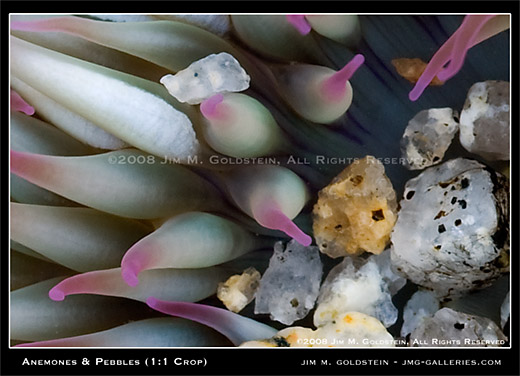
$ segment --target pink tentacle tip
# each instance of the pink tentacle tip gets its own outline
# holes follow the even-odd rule
[[[272,229],[279,230],[283,232],[295,240],[300,244],[304,246],[309,246],[312,242],[312,238],[306,234],[290,219],[280,210],[276,208],[272,207],[270,208],[266,208],[261,214],[260,218],[258,218],[259,223],[263,226]]]
[[[338,99],[342,98],[345,93],[346,89],[347,81],[349,81],[365,61],[364,55],[360,54],[356,54],[354,58],[345,65],[342,69],[335,73],[329,78],[324,82],[323,88],[324,92],[329,98],[334,99]]]
[[[121,275],[123,279],[129,286],[134,287],[138,285],[139,281],[137,276],[142,269],[137,262],[123,259],[121,266]]]
[[[205,118],[209,119],[217,117],[219,115],[218,110],[218,105],[223,102],[224,98],[224,96],[223,95],[219,93],[205,100],[200,104],[200,108],[201,112]]]
[[[12,110],[23,113],[30,116],[34,114],[35,113],[35,109],[31,106],[15,91],[11,89],[10,104]]]
[[[496,16],[492,15],[483,16],[481,15],[467,15],[464,19],[461,25],[454,34],[454,44],[451,50],[451,60],[448,65],[437,74],[437,76],[440,80],[445,81],[451,78],[458,73],[458,72],[462,67],[468,50],[473,46],[475,41],[483,26],[491,19]]]
[[[477,43],[479,39],[479,34],[485,24],[495,16],[493,15],[467,15],[464,19],[460,27],[454,33],[439,49],[434,55],[423,72],[412,90],[409,94],[409,98],[412,102],[417,100],[435,77],[442,81],[446,81],[456,75],[462,67],[467,51]]]
[[[157,306],[159,302],[156,298],[151,296],[146,299],[146,303],[150,308],[155,309]]]
[[[423,86],[419,86],[416,84],[409,94],[408,97],[410,101],[415,102],[421,96],[425,89],[427,85]]]
[[[57,285],[50,290],[48,294],[50,299],[54,301],[63,301],[65,298],[66,295]]]
[[[311,25],[306,20],[304,15],[286,15],[286,18],[289,23],[294,26],[299,33],[303,35],[306,35],[310,33],[311,29]]]

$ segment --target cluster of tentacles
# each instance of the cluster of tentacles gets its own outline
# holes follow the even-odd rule
[[[16,16],[11,21],[11,157],[11,343],[21,346],[222,346],[271,337],[281,326],[246,309],[239,315],[226,310],[214,296],[218,283],[250,266],[264,271],[275,241],[292,238],[306,246],[313,243],[310,212],[318,192],[346,165],[320,163],[316,156],[327,158],[399,157],[399,140],[408,120],[421,109],[449,105],[461,107],[470,84],[490,77],[508,79],[507,38],[503,35],[478,44],[508,27],[504,16],[355,16],[351,15],[225,16],[120,16],[111,20],[98,16]],[[217,93],[196,106],[176,101],[159,82],[163,75],[180,71],[199,59],[225,51],[237,59],[251,78],[251,87],[242,93]],[[395,71],[391,60],[406,57],[429,61],[414,86]],[[387,165],[387,173],[399,191],[411,173],[399,165]],[[426,88],[435,77],[445,85]]]

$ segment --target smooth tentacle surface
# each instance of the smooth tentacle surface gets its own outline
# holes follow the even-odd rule
[[[13,291],[36,283],[43,280],[59,277],[59,276],[72,275],[76,272],[72,270],[52,262],[48,262],[37,258],[26,255],[11,248],[10,253],[10,273],[11,278],[10,283],[10,290]]]
[[[268,109],[255,99],[244,94],[230,93],[224,95],[216,94],[201,103],[200,109],[206,120],[206,126],[204,130],[205,138],[212,148],[221,153],[238,158],[257,157],[273,154],[282,150],[282,146],[286,141],[278,125]]]
[[[126,217],[151,219],[165,217],[189,210],[204,209],[215,209],[224,207],[219,194],[213,186],[190,170],[180,165],[164,163],[157,158],[137,150],[128,149],[91,156],[79,157],[60,157],[11,151],[11,172],[37,185],[75,201],[102,211]]]
[[[269,338],[277,332],[274,328],[223,309],[200,304],[168,301],[163,301],[151,296],[147,301],[148,306],[156,310],[170,315],[189,319],[211,327],[224,335],[236,346],[244,342],[251,340]]]
[[[96,148],[112,150],[120,149],[129,146],[125,142],[114,136],[83,117],[69,110],[55,101],[32,88],[21,80],[13,76],[11,78],[11,85],[26,97],[33,104],[41,118],[59,128],[81,142]]]
[[[199,145],[190,118],[172,105],[173,101],[167,102],[155,94],[164,90],[161,85],[64,55],[35,45],[11,36],[11,73],[36,90],[101,127],[108,132],[133,145],[160,157],[166,156],[184,160],[199,153]],[[185,107],[178,105],[181,110]]]
[[[11,330],[10,338],[14,340],[31,341],[40,341],[87,334],[111,328],[122,324],[130,320],[136,320],[151,317],[149,310],[141,303],[125,299],[112,297],[89,295],[72,296],[62,302],[51,301],[48,296],[48,291],[64,277],[58,277],[21,288],[11,292],[10,301]]]
[[[89,208],[81,208],[57,207],[11,203],[11,239],[20,243],[54,261],[71,269],[83,272],[102,269],[113,268],[119,266],[124,253],[136,242],[151,232],[151,228],[135,220],[118,217]]]
[[[129,287],[121,277],[121,269],[117,268],[90,272],[73,276],[62,281],[49,291],[49,297],[55,301],[63,301],[67,295],[84,294],[90,294],[122,297],[145,302],[149,296],[157,296],[162,299],[195,302],[213,295],[216,291],[219,282],[226,279],[229,274],[223,268],[215,267],[188,269],[159,269],[143,271],[140,276],[141,282],[137,287]]]
[[[11,109],[15,111],[23,112],[27,115],[32,115],[35,113],[35,109],[24,100],[20,95],[20,94],[12,89],[11,88],[10,95],[10,101]]]
[[[45,31],[59,31],[78,36],[105,46],[137,56],[175,72],[184,69],[193,62],[213,53],[223,52],[236,53],[236,49],[223,39],[211,33],[197,27],[181,22],[163,20],[151,22],[106,22],[76,17],[59,17],[41,20],[12,22],[11,27],[17,30],[38,32]]]
[[[204,326],[191,321],[177,318],[154,318],[126,324],[107,330],[85,335],[52,340],[35,342],[19,345],[16,347],[186,347],[227,346],[228,342],[222,337],[210,329]]]
[[[311,65],[297,64],[273,67],[273,71],[278,79],[278,88],[286,101],[299,115],[313,122],[327,124],[333,122],[345,114],[352,102],[353,92],[349,81],[358,68],[364,63],[364,56],[359,54],[337,72],[327,67]]]
[[[276,243],[290,236],[305,246],[313,243],[311,208],[320,190],[350,163],[369,154],[380,158],[399,198],[405,182],[415,174],[402,167],[399,141],[409,120],[422,109],[448,107],[461,110],[470,86],[484,80],[509,80],[508,36],[504,33],[483,44],[476,45],[510,26],[508,15],[425,15],[392,16],[336,14],[294,15],[103,15],[67,16],[12,15],[11,88],[25,100],[11,110],[11,345],[23,342],[22,347],[143,347],[226,346],[270,338],[269,346],[288,346],[294,343],[274,334],[281,328],[275,316],[258,316],[250,304],[238,315],[224,309],[214,294],[218,284],[252,266],[264,274]],[[238,60],[250,78],[250,87],[241,93],[218,93],[197,106],[179,103],[159,82],[163,76],[183,70],[197,60],[225,51]],[[497,311],[474,305],[475,300],[498,308],[507,292],[505,280],[499,289],[451,301],[451,308],[501,321]],[[406,57],[428,60],[437,47],[448,40],[434,56],[414,92],[421,101],[409,101],[410,82],[394,71],[391,60]],[[212,86],[230,72],[202,65]],[[407,296],[400,294],[392,300],[402,317]],[[352,298],[362,304],[368,289],[359,284]],[[449,82],[421,93],[434,76]],[[255,286],[226,286],[238,295]],[[392,269],[391,261],[380,260],[381,274]],[[385,289],[394,285],[391,272],[380,284]],[[327,270],[332,264],[330,257],[319,254]],[[300,297],[289,301],[293,309],[304,302]],[[387,329],[394,338],[399,337],[399,327]],[[446,155],[458,156],[455,144]],[[379,211],[374,211],[371,221],[379,221]],[[337,232],[347,226],[332,224]],[[289,266],[283,278],[292,278]]]
[[[280,166],[260,165],[247,168],[238,168],[222,176],[229,194],[238,207],[264,227],[282,231],[304,245],[310,245],[312,241],[311,237],[301,231],[292,221],[300,212],[308,200],[309,192],[304,182],[294,173],[290,170]]]
[[[125,254],[121,263],[121,274],[126,283],[130,286],[135,286],[139,283],[138,276],[143,270],[169,268],[202,268],[224,263],[256,249],[260,249],[270,244],[271,240],[259,237],[247,231],[239,225],[231,221],[215,215],[199,212],[190,212],[173,217],[164,223],[160,228],[131,247]]]
[[[10,142],[11,150],[53,155],[85,155],[94,153],[95,150],[85,145],[64,133],[55,127],[34,117],[25,115],[21,113],[11,113],[10,130]],[[67,199],[33,184],[22,178],[17,176],[11,172],[10,177],[10,194],[12,198],[18,202],[32,204],[62,206],[77,206],[77,204]]]
[[[328,60],[321,52],[316,42],[310,34],[303,35],[288,22],[285,16],[281,15],[260,15],[255,17],[251,17],[246,15],[231,15],[234,30],[240,39],[253,49],[267,56],[288,61],[301,61],[310,63],[325,64]]]
[[[286,17],[287,21],[291,24],[303,35],[307,35],[311,30],[311,26],[306,20],[304,15],[287,15]]]

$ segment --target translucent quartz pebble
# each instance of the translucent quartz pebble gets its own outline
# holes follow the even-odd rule
[[[460,119],[460,143],[469,151],[479,155],[489,160],[510,160],[510,103],[509,99],[510,93],[510,86],[509,82],[499,81],[486,81],[477,83],[470,88]]]
[[[226,281],[218,285],[217,296],[229,310],[236,313],[240,311],[253,300],[255,293],[259,286],[261,275],[255,268],[251,267],[244,271],[241,275],[233,275]]]
[[[405,337],[416,329],[425,319],[433,316],[440,308],[440,304],[438,298],[430,291],[424,290],[420,290],[415,293],[412,296],[405,306],[403,316],[404,322],[401,329],[401,336]]]
[[[398,219],[391,236],[392,243],[391,254],[392,262],[398,271],[415,283],[433,290],[439,298],[454,297],[471,290],[487,287],[503,273],[509,271],[508,183],[507,179],[476,161],[459,158],[428,169],[406,183]]]
[[[374,255],[369,258],[369,260],[373,260],[377,265],[380,273],[389,291],[392,296],[396,294],[399,290],[405,286],[407,280],[394,271],[394,268],[391,262],[390,250],[377,255]]]
[[[295,321],[306,316],[314,306],[318,294],[323,272],[318,248],[314,246],[305,247],[293,240],[284,248],[283,242],[276,242],[274,249],[274,253],[270,260],[269,265],[260,282],[260,286],[256,294],[255,309],[255,314],[270,313],[271,320],[276,320],[284,324],[289,325]]]
[[[185,69],[178,72],[174,75],[169,74],[162,77],[160,81],[166,88],[170,94],[182,103],[197,104],[218,93],[235,92],[243,91],[249,87],[250,78],[234,57],[227,53],[223,52],[218,54],[212,54],[193,63]]]
[[[402,155],[405,160],[405,165],[408,169],[413,170],[423,169],[430,166],[440,163],[453,138],[459,127],[458,122],[453,118],[458,115],[450,108],[436,108],[421,111],[410,120],[401,139],[401,151]]]
[[[413,331],[410,337],[410,345],[414,347],[498,347],[506,344],[507,338],[496,324],[488,318],[477,316],[473,316],[463,313],[455,311],[449,308],[443,308],[435,313],[433,317],[425,319],[421,325]]]
[[[339,320],[338,316],[341,312],[356,311],[375,317],[387,328],[396,322],[398,315],[398,310],[393,304],[385,281],[375,261],[370,257],[365,263],[361,260],[354,260],[346,256],[343,261],[332,269],[321,287],[316,310],[314,314],[314,324],[318,327]]]
[[[263,340],[251,341],[246,342],[240,345],[242,347],[395,347],[395,342],[392,336],[378,320],[362,313],[356,312],[347,312],[338,315],[338,319],[334,322],[329,322],[315,330],[309,328],[299,327],[291,327],[283,329],[271,338]]]
[[[318,200],[313,210],[313,229],[316,241],[321,251],[333,258],[345,256],[349,254],[357,254],[363,251],[379,254],[384,250],[390,238],[390,233],[396,221],[397,213],[396,195],[391,183],[385,174],[384,166],[380,161],[370,155],[354,162],[333,179],[331,183],[320,191]]]
[[[504,300],[504,301],[501,306],[500,312],[501,320],[501,327],[503,328],[507,322],[509,318],[510,314],[510,294],[509,291],[507,295]]]

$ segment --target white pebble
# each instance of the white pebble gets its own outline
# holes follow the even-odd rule
[[[355,311],[372,316],[381,321],[384,326],[388,327],[395,323],[397,319],[398,312],[391,299],[391,294],[378,266],[372,257],[363,263],[349,257],[345,257],[343,261],[332,269],[321,287],[318,303],[314,316],[314,322],[315,326],[321,326],[328,322],[332,322],[338,319],[337,315],[342,312]]]
[[[391,236],[392,243],[391,254],[392,262],[399,272],[415,283],[434,291],[439,298],[456,297],[472,290],[487,287],[502,274],[509,270],[508,180],[474,160],[459,158],[428,169],[406,183],[398,219]]]
[[[166,88],[171,95],[176,98],[179,102],[193,104],[198,104],[218,93],[237,92],[245,90],[249,87],[250,78],[234,57],[227,53],[223,52],[218,54],[212,54],[193,63],[185,69],[178,72],[174,75],[169,74],[162,77],[160,81]]]
[[[412,346],[417,347],[499,347],[505,345],[507,338],[496,324],[488,318],[470,315],[447,308],[443,308],[435,313],[433,317],[425,319],[420,326],[413,331],[410,337],[410,342]]]
[[[510,103],[509,99],[510,91],[510,86],[509,82],[499,81],[486,81],[476,83],[470,88],[460,119],[460,143],[469,151],[479,155],[489,160],[510,160]]]
[[[420,290],[413,294],[409,301],[406,304],[404,308],[403,319],[404,321],[401,330],[401,336],[405,337],[416,329],[418,326],[422,324],[423,320],[434,315],[439,310],[440,306],[439,301],[432,292],[424,290]]]
[[[288,325],[301,318],[305,317],[314,306],[318,293],[323,272],[318,247],[305,247],[293,240],[284,248],[283,242],[276,242],[274,249],[274,253],[270,260],[268,268],[260,281],[260,286],[256,294],[255,307],[255,314],[269,313],[272,320]]]
[[[420,112],[410,120],[406,128],[401,141],[401,150],[407,168],[411,170],[423,169],[441,162],[446,151],[450,145],[454,136],[459,128],[459,123],[453,118],[458,115],[450,108],[433,109],[425,110]]]

